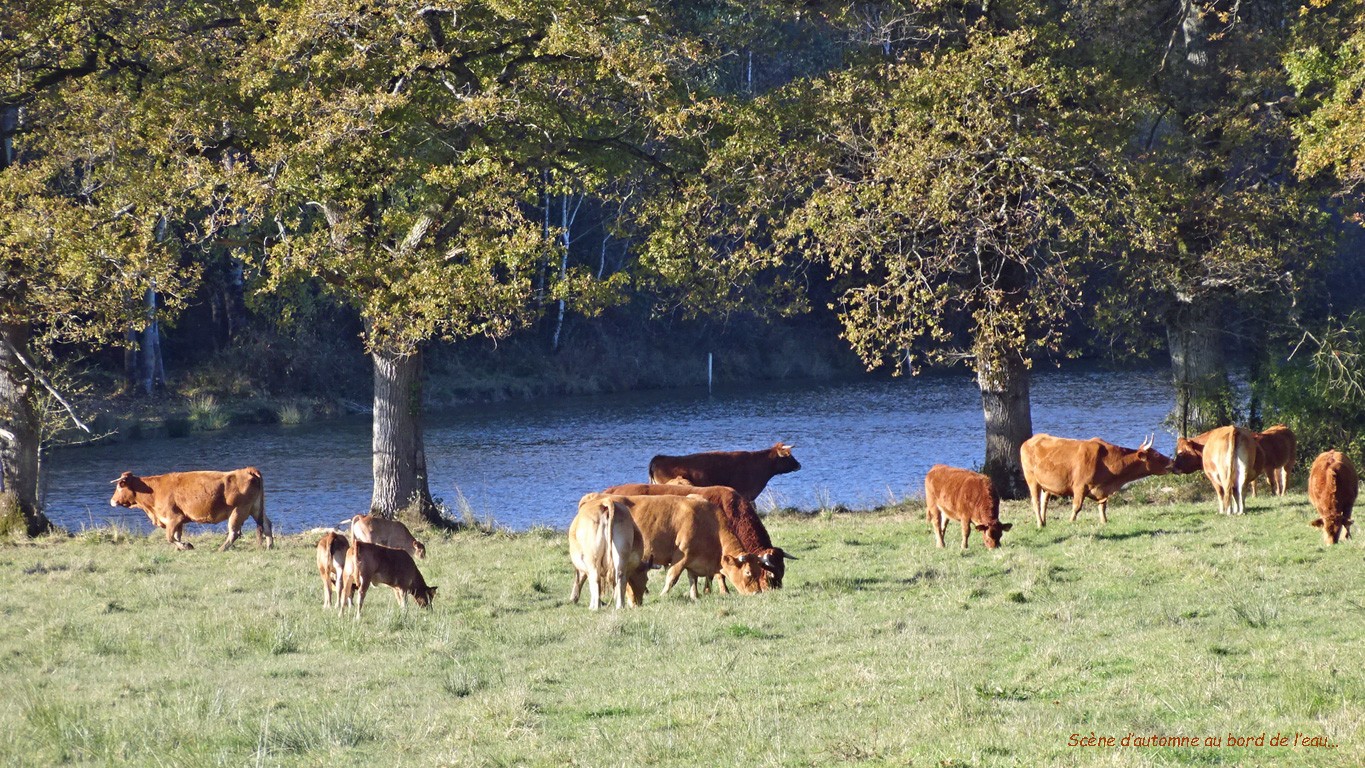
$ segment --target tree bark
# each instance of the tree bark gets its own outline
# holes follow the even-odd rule
[[[373,490],[371,514],[393,518],[399,511],[417,503],[423,516],[434,521],[437,516],[429,488],[422,428],[422,352],[403,354],[383,350],[372,353],[374,368],[374,385],[372,443]]]
[[[20,354],[30,358],[27,352],[31,329],[25,324],[0,323],[0,421],[5,433],[0,438],[0,484],[4,491],[14,495],[24,516],[28,534],[34,536],[49,531],[52,526],[42,511],[39,489],[42,444],[39,415],[35,402],[37,383],[28,369],[20,359]]]
[[[1023,477],[1019,446],[1032,435],[1029,370],[1020,352],[1008,350],[993,355],[981,355],[977,360],[979,388],[981,392],[986,432],[986,454],[982,472],[990,478],[997,493],[1002,499],[1018,499],[1027,497],[1027,486]]]
[[[1190,436],[1233,422],[1231,389],[1225,365],[1219,307],[1216,302],[1206,299],[1198,299],[1187,302],[1178,302],[1166,318],[1176,402],[1172,418],[1181,436]]]

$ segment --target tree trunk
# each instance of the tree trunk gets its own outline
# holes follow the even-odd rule
[[[429,488],[422,430],[422,359],[420,351],[409,354],[397,354],[383,350],[372,353],[374,368],[374,387],[372,441],[373,465],[373,490],[371,513],[389,518],[416,502],[425,517],[434,521],[437,516]]]
[[[1023,477],[1019,446],[1033,434],[1029,388],[1029,370],[1021,354],[1013,349],[977,357],[978,382],[982,397],[986,434],[986,454],[982,472],[989,477],[1000,499],[1018,499],[1027,497],[1027,487]]]
[[[1233,422],[1231,390],[1224,361],[1219,306],[1208,299],[1178,303],[1166,318],[1176,402],[1172,418],[1181,436],[1190,436]]]
[[[0,324],[0,426],[4,432],[0,437],[0,484],[7,493],[13,494],[24,516],[28,534],[34,536],[50,530],[50,523],[42,511],[39,491],[41,446],[40,417],[34,400],[37,383],[19,356],[32,357],[27,354],[30,329],[26,324],[7,324]]]
[[[142,335],[143,366],[142,371],[144,394],[150,397],[158,390],[164,387],[164,366],[161,353],[159,333],[159,325],[156,319],[157,301],[155,290],[149,286],[145,297],[147,309],[148,323]]]

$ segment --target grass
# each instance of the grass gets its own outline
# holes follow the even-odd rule
[[[1109,525],[1101,527],[1090,504],[1075,525],[1063,518],[1038,531],[1023,505],[1007,504],[1004,517],[1015,524],[1000,550],[939,548],[914,503],[877,513],[771,518],[773,539],[796,555],[782,591],[747,597],[710,595],[691,605],[680,589],[637,610],[592,612],[566,603],[571,575],[562,531],[425,533],[429,554],[420,567],[439,590],[433,611],[399,610],[387,589],[373,591],[361,622],[323,611],[311,538],[279,537],[275,551],[257,550],[250,534],[229,553],[214,552],[221,536],[195,537],[196,551],[173,552],[159,539],[116,531],[0,546],[0,716],[7,724],[0,764],[345,765],[632,765],[1161,766],[1180,765],[1353,766],[1365,763],[1365,596],[1361,596],[1361,538],[1327,549],[1308,521],[1304,496],[1250,500],[1245,518],[1220,517],[1211,504],[1111,505]],[[1134,747],[1067,746],[1092,734],[1098,737],[1260,737],[1266,746]],[[1295,733],[1337,745],[1293,748]],[[1291,746],[1268,745],[1287,733]]]

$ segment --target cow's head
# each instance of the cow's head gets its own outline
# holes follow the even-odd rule
[[[759,557],[751,553],[746,553],[738,556],[722,555],[721,570],[722,574],[741,594],[751,594],[763,591],[765,571],[759,563]]]
[[[1172,470],[1173,463],[1171,459],[1153,449],[1154,436],[1149,436],[1139,447],[1136,452],[1139,463],[1149,475],[1160,475],[1168,473]]]
[[[1172,462],[1171,470],[1172,474],[1188,474],[1202,470],[1202,452],[1203,446],[1199,443],[1180,436],[1176,442],[1175,458]]]
[[[136,502],[136,491],[144,491],[148,488],[141,480],[130,471],[125,471],[121,476],[112,482],[115,486],[110,502],[110,506],[132,507]]]
[[[999,547],[1001,542],[1001,534],[1012,529],[1012,524],[1008,523],[1001,523],[997,520],[988,525],[986,524],[976,524],[976,529],[981,532],[984,544],[989,549],[993,549]]]
[[[1312,520],[1310,524],[1315,527],[1321,528],[1323,532],[1325,543],[1330,546],[1350,537],[1350,527],[1353,523],[1352,519],[1335,516],[1326,520],[1319,518]]]
[[[643,605],[644,595],[648,593],[647,583],[649,571],[653,569],[663,567],[654,565],[652,559],[646,558],[640,564],[633,573],[628,576],[626,597],[630,605],[638,607]]]
[[[427,586],[413,591],[413,596],[416,603],[421,607],[426,608],[430,608],[435,594],[438,588],[434,586]]]
[[[792,454],[793,445],[777,442],[768,452],[771,460],[771,464],[774,474],[784,474],[799,470],[801,466]]]
[[[769,588],[782,589],[785,572],[785,559],[795,560],[799,559],[778,548],[774,547],[763,550],[758,553],[758,562],[767,572],[766,584]]]

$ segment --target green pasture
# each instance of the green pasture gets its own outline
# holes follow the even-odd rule
[[[1364,535],[1333,548],[1324,547],[1301,494],[1249,501],[1245,518],[1220,517],[1211,502],[1111,505],[1109,525],[1100,527],[1092,504],[1074,524],[1064,502],[1040,531],[1023,503],[1007,504],[1003,517],[1015,524],[1000,550],[971,549],[935,549],[929,527],[914,503],[874,513],[772,517],[768,526],[776,542],[801,558],[789,567],[786,590],[754,596],[650,594],[643,609],[593,612],[566,602],[572,579],[562,532],[427,534],[429,557],[419,565],[439,590],[433,610],[399,609],[386,587],[373,592],[360,622],[323,611],[311,536],[280,537],[273,551],[257,550],[251,528],[235,550],[218,554],[219,535],[195,537],[196,551],[174,552],[160,538],[107,531],[0,545],[0,717],[7,725],[0,751],[2,765],[327,766],[563,766],[1153,766],[1176,765],[1358,766],[1365,763],[1365,595],[1361,594]],[[1197,737],[1199,747],[1069,746],[1073,737]],[[1264,737],[1263,746],[1203,746],[1205,737]],[[1336,745],[1293,747],[1294,734]]]

